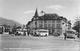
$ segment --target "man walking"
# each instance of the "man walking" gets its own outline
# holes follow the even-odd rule
[[[64,40],[66,40],[66,33],[64,33]]]

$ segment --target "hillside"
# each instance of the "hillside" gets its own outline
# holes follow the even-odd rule
[[[6,24],[13,26],[15,24],[19,26],[21,26],[21,24],[15,21],[4,18],[1,18],[0,16],[0,25],[4,24],[8,25]]]

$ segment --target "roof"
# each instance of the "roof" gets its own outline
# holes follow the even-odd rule
[[[45,14],[41,16],[39,16],[37,20],[63,20],[61,19],[68,20],[62,16],[58,16],[57,14]]]
[[[37,20],[62,20],[66,22],[67,22],[67,19],[66,18],[62,16],[58,16],[58,15],[54,13],[55,14],[47,13],[49,14],[45,14],[41,16],[35,17],[32,18],[31,21],[30,21],[26,24],[29,25],[32,21]],[[34,20],[34,18],[35,18],[35,19]]]
[[[26,26],[31,25],[29,24],[33,21],[29,21]]]
[[[34,15],[34,17],[38,17],[38,14],[37,7]]]

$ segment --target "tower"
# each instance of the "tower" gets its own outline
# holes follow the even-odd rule
[[[35,29],[37,29],[37,19],[39,15],[38,14],[37,7],[34,15],[35,25]]]
[[[34,15],[34,18],[36,18],[40,15],[38,15],[37,7]]]

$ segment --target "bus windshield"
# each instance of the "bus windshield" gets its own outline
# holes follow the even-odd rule
[[[37,31],[40,32],[49,32],[47,31]]]
[[[71,31],[67,31],[67,33],[75,34],[75,32]]]

